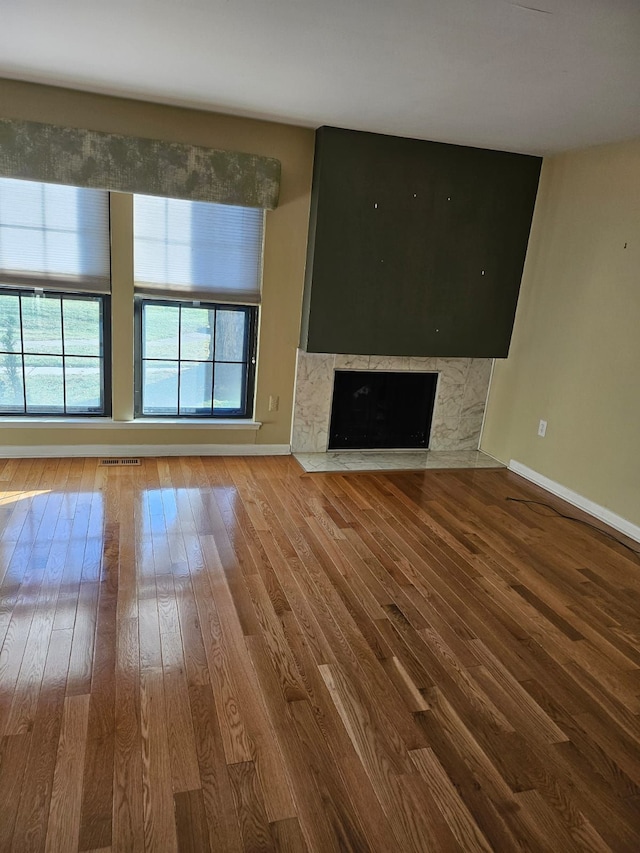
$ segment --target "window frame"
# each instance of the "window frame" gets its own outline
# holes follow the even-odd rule
[[[0,284],[0,295],[14,295],[20,297],[20,322],[21,350],[13,354],[20,356],[22,363],[22,375],[24,412],[0,412],[0,418],[26,418],[35,420],[48,418],[77,419],[112,417],[112,373],[111,298],[110,294],[76,291],[49,290],[33,287],[13,287]],[[31,297],[35,295],[45,298],[58,298],[62,308],[62,300],[99,300],[101,316],[99,326],[101,338],[101,356],[67,355],[64,351],[64,323],[61,327],[62,352],[53,354],[49,353],[25,353],[23,343],[23,321],[21,296]],[[61,358],[63,363],[62,374],[64,407],[65,411],[47,410],[35,412],[27,410],[26,399],[26,388],[24,362],[25,355],[48,355]],[[95,358],[101,366],[101,387],[102,407],[100,412],[79,412],[67,411],[66,377],[65,358]]]
[[[155,298],[144,295],[136,295],[134,299],[134,416],[135,420],[199,421],[208,420],[223,421],[227,419],[252,420],[254,410],[258,333],[259,305],[236,304],[198,300]],[[173,307],[194,307],[212,310],[241,310],[247,315],[245,335],[247,360],[244,375],[243,395],[244,405],[241,409],[226,410],[215,412],[212,399],[212,411],[201,411],[193,413],[180,413],[180,367],[182,363],[194,361],[193,359],[180,359],[180,347],[177,359],[143,359],[143,309],[146,304]],[[175,361],[178,366],[178,411],[174,413],[144,413],[143,408],[143,361]],[[215,350],[214,348],[213,369],[213,379],[215,382]],[[180,342],[180,328],[177,335]]]

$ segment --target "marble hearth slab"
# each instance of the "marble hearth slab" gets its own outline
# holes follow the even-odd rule
[[[477,450],[464,451],[345,451],[318,453],[299,452],[292,454],[307,473],[360,471],[458,469],[463,468],[501,468],[506,466],[491,457]]]

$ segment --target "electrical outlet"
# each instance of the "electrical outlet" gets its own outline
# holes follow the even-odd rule
[[[547,425],[547,421],[542,419],[539,422],[538,432],[538,436],[543,437],[545,437],[546,433]]]
[[[268,411],[273,412],[278,411],[279,407],[279,396],[275,396],[271,395],[269,399]]]

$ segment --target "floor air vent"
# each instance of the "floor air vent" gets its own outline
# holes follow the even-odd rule
[[[133,465],[138,466],[140,465],[140,458],[104,458],[100,459],[99,466],[129,466]]]

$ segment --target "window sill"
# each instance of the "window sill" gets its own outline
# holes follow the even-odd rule
[[[192,430],[259,430],[263,423],[245,419],[214,419],[142,418],[130,421],[117,421],[110,418],[63,418],[41,417],[0,417],[0,428],[14,426],[21,428],[67,429],[73,427],[84,429],[172,429],[176,428]]]

